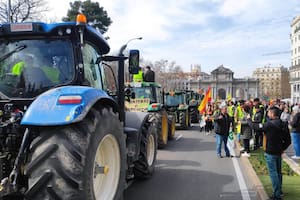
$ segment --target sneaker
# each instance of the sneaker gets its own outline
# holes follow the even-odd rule
[[[291,156],[292,159],[300,159],[300,156],[299,156],[293,155],[295,156]]]
[[[245,152],[241,154],[241,156],[246,157],[250,157],[250,153]]]
[[[226,155],[226,157],[233,158],[235,156],[231,155]]]
[[[223,158],[223,156],[219,154],[218,157],[219,158]]]

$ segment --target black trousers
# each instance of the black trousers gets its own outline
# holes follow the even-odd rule
[[[243,139],[244,148],[244,152],[250,153],[250,139]]]
[[[255,147],[253,148],[258,148],[262,146],[263,144],[263,132],[259,131],[256,131],[255,134],[255,139],[254,137],[255,141],[254,140],[255,144],[254,142]]]

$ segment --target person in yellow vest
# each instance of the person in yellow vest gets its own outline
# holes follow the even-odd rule
[[[240,101],[239,101],[237,106],[235,110],[234,119],[235,125],[236,123],[235,129],[238,143],[242,142],[241,141],[240,135],[241,133],[241,121],[244,117],[244,113],[241,107],[242,106],[243,106],[245,102],[242,100]]]
[[[14,64],[11,70],[11,72],[13,75],[20,76],[25,66],[33,67],[33,57],[30,55],[25,54],[22,56],[22,60],[17,62],[17,63]]]
[[[24,55],[23,58],[24,58],[23,60],[18,62],[15,64],[14,65],[11,70],[12,74],[20,77],[23,71],[26,67],[36,67],[40,68],[48,79],[53,83],[59,83],[59,70],[53,67],[53,65],[51,61],[49,59],[51,58],[44,58],[43,62],[43,66],[39,67],[34,65],[33,57],[28,55]]]
[[[232,100],[230,98],[228,101],[227,110],[229,111],[227,111],[230,118],[230,124],[232,128],[233,132],[234,130],[235,125],[234,127],[235,122],[234,121],[235,107]]]
[[[139,67],[139,69],[138,74],[134,74],[133,77],[133,81],[136,82],[143,82],[143,71],[141,67]]]

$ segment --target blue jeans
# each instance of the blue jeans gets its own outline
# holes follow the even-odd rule
[[[265,152],[265,157],[269,174],[271,181],[273,189],[273,196],[276,198],[281,198],[282,186],[282,172],[281,174],[282,168],[282,160],[281,155],[273,155],[266,153]]]
[[[216,133],[216,150],[218,155],[221,155],[222,141],[224,144],[224,148],[226,155],[226,156],[230,156],[230,154],[229,150],[227,146],[227,142],[228,136],[226,135],[227,136],[223,135],[220,135]]]
[[[294,149],[295,153],[295,155],[300,157],[300,133],[296,133],[292,132],[291,135]]]

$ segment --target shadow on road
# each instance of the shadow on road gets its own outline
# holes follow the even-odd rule
[[[215,142],[210,142],[202,140],[204,139],[199,139],[184,137],[181,138],[181,139],[177,141],[175,140],[169,141],[167,146],[163,149],[160,150],[163,151],[173,151],[171,152],[182,151],[184,152],[189,151],[214,151],[215,149]]]
[[[223,186],[233,181],[233,176],[222,175],[214,173],[207,171],[172,169],[161,169],[157,170],[153,177],[147,180],[136,180],[125,192],[125,200],[193,200],[214,200],[219,199],[226,200],[232,199],[230,200],[240,199],[240,190],[235,193],[225,193],[221,194],[215,191],[223,191]]]

